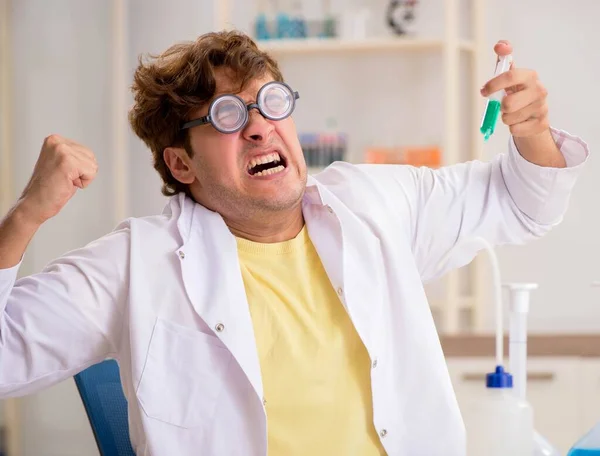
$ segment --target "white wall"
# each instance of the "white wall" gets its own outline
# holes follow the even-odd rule
[[[77,1],[62,0],[50,2],[43,0],[12,1],[14,72],[13,76],[15,108],[13,120],[15,194],[19,194],[28,179],[40,149],[43,138],[52,133],[58,133],[88,145],[96,152],[100,168],[109,169],[109,147],[111,143],[110,108],[106,103],[110,96],[109,40],[110,20],[110,3],[91,0]],[[94,441],[82,407],[71,379],[42,393],[21,399],[23,424],[22,428],[24,456],[57,456],[94,454]],[[31,244],[22,273],[28,273],[40,270],[50,259],[87,242],[111,229],[113,225],[110,197],[111,175],[100,174],[96,182],[87,190],[76,195],[61,214],[44,225]],[[66,445],[73,439],[74,446]]]
[[[111,2],[103,0],[13,0],[13,24],[14,84],[15,194],[21,191],[33,167],[43,138],[54,131],[82,142],[96,151],[101,171],[94,185],[74,198],[60,215],[43,227],[28,250],[24,273],[36,272],[51,259],[107,232],[113,227],[111,165],[112,128],[109,105],[111,85],[110,52]],[[435,55],[371,55],[362,60],[346,57],[306,57],[281,61],[287,80],[303,94],[295,116],[300,130],[323,128],[328,117],[336,117],[339,126],[354,134],[351,145],[356,154],[367,144],[393,142],[413,143],[442,141],[441,108],[442,84],[438,77],[441,60]],[[573,3],[536,0],[488,1],[488,48],[500,37],[513,40],[517,65],[535,68],[548,88],[553,125],[583,136],[594,150],[600,146],[600,130],[594,126],[598,98],[593,79],[600,68],[596,46],[600,37],[595,18],[600,17],[600,1],[583,0]],[[537,331],[600,331],[600,296],[588,288],[589,281],[600,278],[598,231],[600,219],[592,198],[600,194],[598,181],[592,177],[600,171],[598,161],[593,158],[575,191],[565,222],[546,238],[527,247],[501,249],[501,259],[505,280],[537,280],[542,286],[533,299],[531,326]],[[97,454],[89,428],[71,380],[23,400],[25,456],[77,455],[81,456]],[[175,41],[193,38],[210,29],[214,12],[209,0],[129,0],[128,5],[128,62],[130,74],[141,52],[159,52]],[[152,168],[150,152],[131,134],[129,138],[128,172],[130,189],[129,212],[135,216],[157,213],[164,204],[158,177]],[[441,0],[423,2],[418,24],[423,34],[441,36]],[[236,1],[234,25],[248,31],[254,11],[252,2]],[[489,144],[488,156],[504,150],[507,136],[501,129]],[[369,3],[377,8],[371,28],[383,32],[381,24],[384,0]],[[314,12],[318,0],[309,0]],[[66,441],[74,441],[67,452]]]
[[[179,0],[169,1],[159,0],[130,0],[128,4],[129,48],[129,57],[128,62],[132,75],[140,55],[160,53],[176,42],[184,40],[193,40],[199,35],[211,30],[214,13],[211,0]],[[161,211],[166,201],[160,194],[161,184],[160,178],[153,168],[151,153],[134,134],[130,132],[129,139],[130,164],[129,168],[130,188],[136,190],[130,193],[130,211],[133,216],[153,214]]]

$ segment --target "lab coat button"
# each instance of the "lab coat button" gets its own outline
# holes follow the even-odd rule
[[[387,430],[386,429],[382,429],[380,432],[380,437],[382,438],[386,437],[387,433]]]
[[[218,332],[222,332],[223,331],[225,327],[224,324],[220,323],[219,323],[215,326],[215,330]]]
[[[265,398],[263,398],[263,406],[266,406],[267,402]]]
[[[181,249],[178,253],[178,254],[180,258],[180,259],[184,259],[185,258],[185,254]]]
[[[334,211],[333,210],[331,207],[332,206],[327,205],[326,207],[329,212],[333,214]]]
[[[375,368],[377,367],[378,362],[377,358],[375,358],[372,363],[372,367]]]
[[[343,289],[340,287],[338,287],[337,290],[337,294],[340,296],[344,295],[343,294]]]

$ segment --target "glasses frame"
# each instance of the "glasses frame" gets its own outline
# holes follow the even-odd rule
[[[253,109],[257,109],[264,118],[275,121],[283,120],[288,117],[294,112],[297,98],[299,100],[299,93],[295,91],[286,83],[278,81],[271,81],[262,86],[258,92],[256,99],[261,101],[261,94],[272,85],[277,85],[282,86],[292,94],[292,105],[288,113],[281,117],[277,117],[269,116],[262,108],[259,103],[246,103],[240,96],[233,94],[224,94],[217,97],[210,103],[207,115],[186,122],[181,126],[181,130],[183,130],[203,125],[210,124],[218,131],[225,134],[232,134],[241,130],[247,125],[249,118],[249,112]],[[218,127],[213,121],[211,114],[214,105],[220,100],[226,97],[234,97],[241,101],[241,105],[246,105],[245,119],[240,126],[234,130],[224,130]]]

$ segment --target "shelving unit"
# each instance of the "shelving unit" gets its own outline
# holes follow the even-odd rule
[[[429,52],[443,51],[445,41],[436,39],[419,39],[386,37],[384,38],[372,38],[364,40],[349,40],[330,38],[285,39],[279,40],[258,41],[259,47],[275,56],[310,54],[378,52],[384,51]],[[459,50],[471,52],[475,49],[474,43],[464,40],[459,40],[458,44]]]
[[[470,61],[470,77],[473,85],[468,92],[473,95],[470,109],[473,119],[479,118],[484,106],[479,91],[481,59],[485,51],[484,18],[484,0],[470,0],[471,8],[470,23],[472,34],[468,40],[459,36],[459,20],[460,6],[458,0],[444,0],[444,30],[442,38],[379,37],[360,40],[350,40],[331,38],[317,38],[258,41],[259,47],[276,57],[289,59],[296,56],[343,55],[358,59],[367,54],[387,52],[414,53],[439,53],[443,61],[444,98],[445,112],[443,147],[444,165],[482,158],[482,140],[476,130],[469,139],[472,146],[466,155],[460,153],[460,85],[461,81],[460,68],[461,54],[466,54]],[[443,279],[444,296],[429,299],[432,309],[439,317],[437,323],[441,332],[451,334],[461,332],[461,313],[470,312],[470,330],[477,331],[483,327],[486,306],[484,292],[485,287],[483,274],[477,257],[465,272],[453,271]],[[232,0],[214,0],[216,29],[231,28]],[[466,275],[471,293],[465,296],[461,292],[461,278]],[[309,172],[314,174],[318,169],[311,168]]]

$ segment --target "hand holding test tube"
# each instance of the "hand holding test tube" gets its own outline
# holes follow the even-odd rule
[[[496,122],[501,112],[503,123],[508,126],[512,135],[516,138],[532,138],[545,132],[549,133],[548,108],[546,101],[547,91],[539,80],[536,72],[532,70],[514,67],[512,57],[513,47],[508,41],[500,41],[495,45],[494,50],[498,56],[498,61],[494,77],[485,84],[481,90],[481,95],[489,98],[480,128],[482,134],[486,140],[493,134]]]

